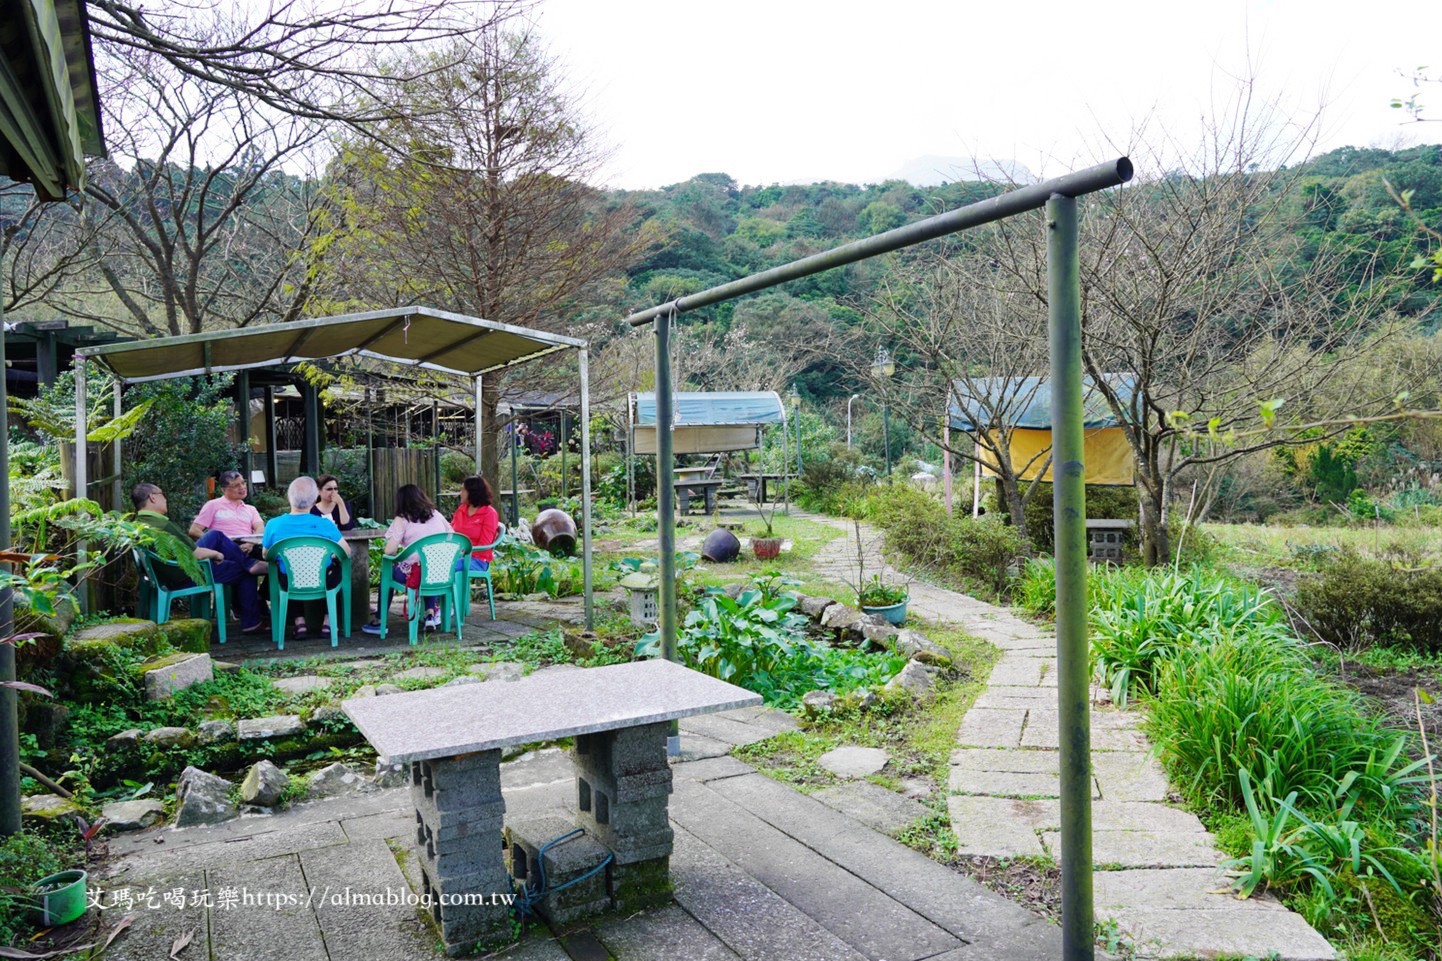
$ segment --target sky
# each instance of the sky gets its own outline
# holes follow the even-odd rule
[[[613,153],[602,174],[605,187],[636,189],[662,187],[710,171],[753,185],[831,180],[862,184],[886,180],[923,156],[1017,162],[1035,176],[1050,177],[1129,152],[1142,175],[1204,142],[1203,118],[1232,116],[1240,79],[1253,77],[1253,118],[1268,112],[1281,143],[1309,143],[1314,154],[1346,145],[1395,147],[1442,142],[1442,83],[1421,89],[1438,123],[1415,123],[1388,103],[1411,95],[1413,70],[1430,65],[1442,77],[1442,5],[1428,0],[1223,0],[1113,4],[1035,0],[1013,4],[967,0],[768,0],[540,0],[536,26],[582,101],[594,133]],[[923,161],[938,181],[962,176],[951,162]]]

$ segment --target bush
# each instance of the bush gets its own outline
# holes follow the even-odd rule
[[[1091,485],[1086,488],[1086,514],[1088,518],[1139,521],[1138,495],[1133,488]],[[1054,547],[1053,484],[1040,483],[1025,505],[1026,528],[1034,550],[1040,553],[1053,553]],[[1128,546],[1134,549],[1136,533],[1134,529],[1128,536]]]
[[[1398,552],[1379,558],[1366,557],[1352,548],[1339,548],[1328,557],[1318,560],[1318,573],[1301,578],[1294,603],[1303,620],[1323,639],[1349,651],[1371,646],[1406,646],[1427,654],[1442,653],[1442,572],[1415,555]]]
[[[997,597],[1004,596],[1024,556],[1022,542],[1016,529],[991,516],[948,515],[939,500],[923,491],[902,484],[884,487],[873,500],[873,518],[885,532],[887,545],[911,563],[958,582],[968,591]]]
[[[0,908],[0,945],[11,945],[19,935],[30,932],[31,926],[25,922],[24,895],[35,882],[48,875],[73,866],[74,852],[61,849],[46,838],[26,830],[0,840]]]
[[[141,383],[126,389],[125,401],[128,408],[147,400],[154,401],[137,431],[122,442],[124,460],[123,485],[126,495],[136,483],[146,482],[158,484],[169,497],[169,515],[183,524],[195,516],[206,497],[205,479],[221,471],[239,466],[241,448],[229,440],[228,432],[236,413],[231,391],[232,378],[228,375],[206,378],[199,377]],[[128,503],[117,506],[124,511],[131,509]]]

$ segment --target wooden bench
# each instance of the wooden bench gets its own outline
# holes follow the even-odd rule
[[[543,863],[549,888],[576,880],[563,899],[540,898],[537,912],[556,925],[602,910],[645,908],[670,899],[669,860],[674,836],[667,817],[672,774],[668,762],[669,721],[762,703],[756,694],[661,659],[591,669],[549,670],[512,682],[494,681],[345,701],[342,707],[379,754],[391,762],[408,764],[423,894],[451,954],[500,943],[510,935],[512,881],[531,883]],[[503,747],[549,741],[574,736],[575,820],[506,823],[499,768]],[[553,848],[548,846],[569,833],[577,837]]]

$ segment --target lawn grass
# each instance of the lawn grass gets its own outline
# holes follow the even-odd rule
[[[1205,523],[1199,528],[1221,545],[1223,562],[1251,567],[1263,566],[1308,569],[1316,551],[1328,548],[1350,547],[1364,554],[1376,555],[1391,551],[1414,553],[1436,562],[1442,560],[1442,540],[1437,537],[1435,529],[1415,526],[1380,525],[1321,527]]]

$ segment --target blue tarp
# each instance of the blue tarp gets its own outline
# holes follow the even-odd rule
[[[974,432],[978,424],[990,425],[996,422],[1013,427],[1050,430],[1052,422],[1051,386],[1048,378],[1034,377],[1012,377],[1008,378],[985,378],[954,382],[948,412],[951,429],[969,433]],[[1083,384],[1084,426],[1087,430],[1121,426],[1111,408],[1091,377],[1084,377]],[[1124,403],[1129,405],[1136,390],[1136,375],[1131,373],[1108,373],[1103,375],[1105,381]]]
[[[683,393],[673,394],[674,425],[678,427],[751,425],[785,423],[785,412],[779,395],[775,392],[721,392]],[[656,422],[656,405],[654,392],[634,394],[637,426],[654,426]]]

